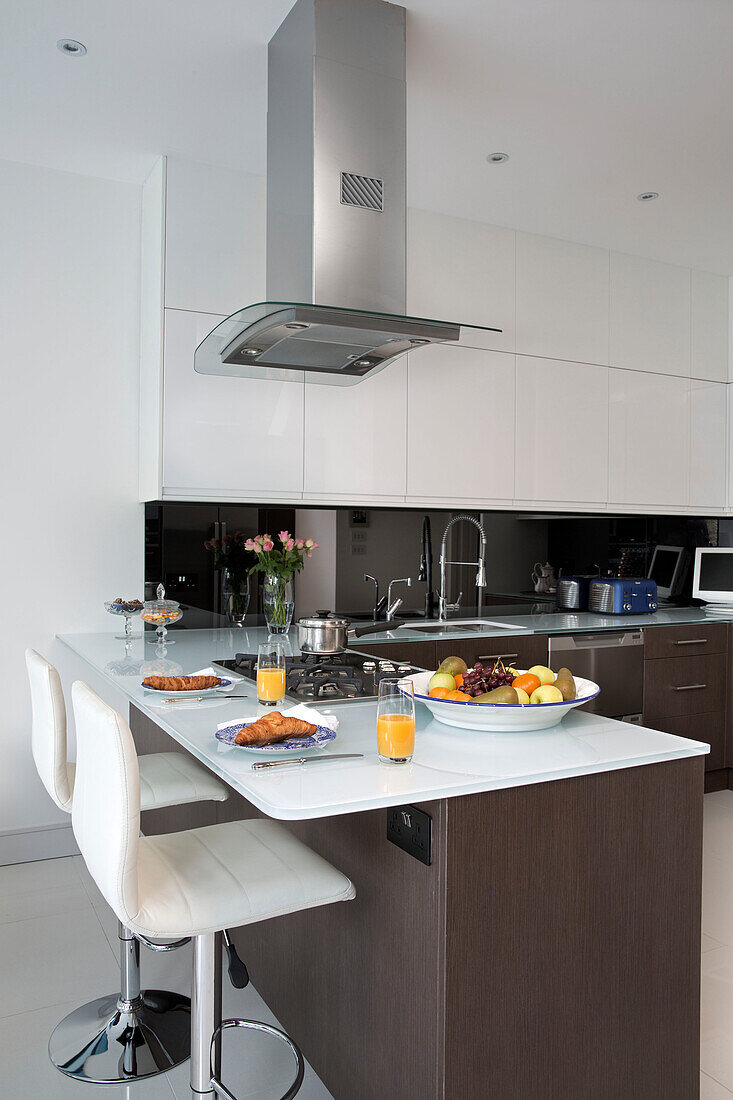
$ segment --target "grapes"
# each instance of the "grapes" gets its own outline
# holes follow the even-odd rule
[[[473,697],[483,694],[498,687],[511,685],[516,674],[514,670],[507,669],[499,659],[491,666],[484,666],[480,661],[464,675],[461,690]]]

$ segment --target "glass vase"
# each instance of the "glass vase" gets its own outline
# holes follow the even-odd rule
[[[293,585],[292,578],[286,579],[274,573],[265,573],[263,585],[263,605],[265,618],[268,629],[271,634],[287,634],[292,621],[294,606]]]
[[[228,622],[231,626],[243,627],[248,610],[250,601],[249,577],[232,576],[229,570],[225,569],[223,574],[222,589],[222,606]]]

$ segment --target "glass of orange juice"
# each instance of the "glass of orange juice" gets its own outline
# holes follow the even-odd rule
[[[285,695],[286,687],[286,670],[284,646],[281,641],[271,640],[258,645],[258,653],[256,686],[258,702],[264,706],[275,706],[281,702]]]
[[[377,712],[377,738],[379,759],[384,762],[398,764],[410,762],[414,751],[415,737],[415,714],[414,691],[411,681],[386,678],[379,681]]]

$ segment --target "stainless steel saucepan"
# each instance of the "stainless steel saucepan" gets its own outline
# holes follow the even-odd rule
[[[299,619],[297,623],[298,635],[298,643],[302,652],[326,656],[341,654],[353,640],[367,634],[396,629],[404,624],[404,620],[379,621],[351,628],[350,620],[334,616],[328,611],[318,610],[315,617]]]

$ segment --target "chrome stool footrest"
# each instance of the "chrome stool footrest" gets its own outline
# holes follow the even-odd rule
[[[216,1077],[214,1067],[216,1050],[222,1031],[232,1028],[241,1028],[261,1031],[279,1039],[287,1045],[294,1057],[296,1064],[296,1077],[292,1084],[287,1091],[279,1100],[292,1100],[300,1090],[303,1082],[305,1066],[302,1054],[295,1042],[284,1031],[259,1021],[236,1018],[222,1020],[214,1031],[211,1043],[211,1085],[216,1095],[222,1097],[226,1100],[237,1100],[236,1096]]]
[[[191,942],[191,937],[186,937],[166,943],[159,943],[152,940],[140,933],[133,933],[136,939],[153,952],[167,952],[175,950]]]

